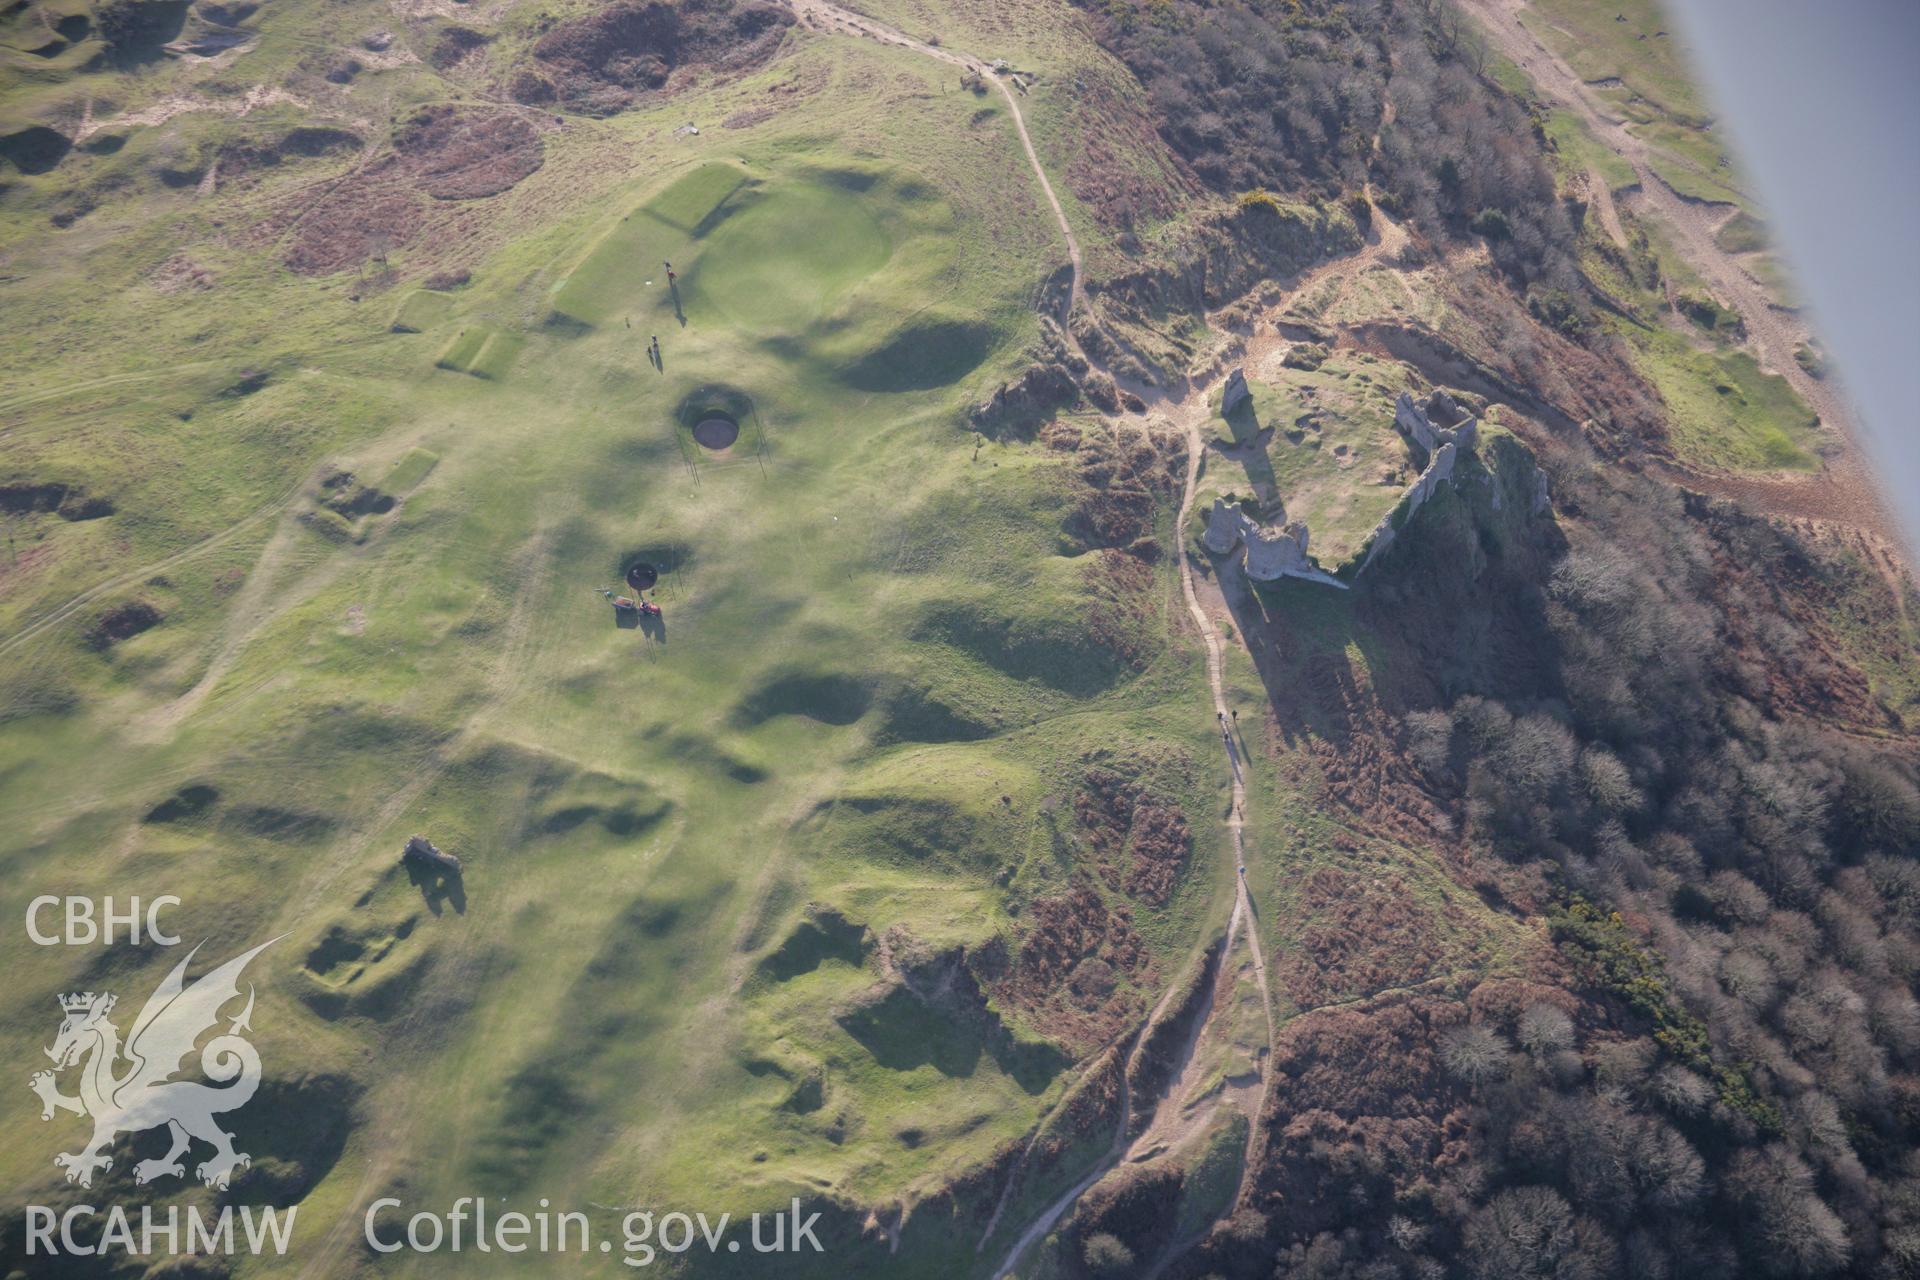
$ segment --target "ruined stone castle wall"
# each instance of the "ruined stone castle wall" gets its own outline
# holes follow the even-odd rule
[[[1356,573],[1364,572],[1395,539],[1398,533],[1444,484],[1452,484],[1457,460],[1478,446],[1478,421],[1470,417],[1451,428],[1437,428],[1424,410],[1404,391],[1395,403],[1396,428],[1428,456],[1425,467],[1392,510],[1376,526],[1367,545],[1367,552]],[[1256,581],[1273,581],[1283,577],[1293,577],[1347,586],[1324,571],[1308,556],[1309,530],[1298,520],[1278,529],[1262,525],[1237,504],[1216,498],[1201,542],[1212,555],[1225,557],[1245,545],[1245,572]],[[1223,402],[1239,403],[1248,396],[1242,371],[1235,369]],[[1532,505],[1537,513],[1548,505],[1544,474],[1539,474]]]

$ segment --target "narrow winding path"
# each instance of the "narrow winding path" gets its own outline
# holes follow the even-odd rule
[[[800,20],[813,29],[827,33],[854,34],[922,54],[970,72],[995,87],[1004,99],[1032,172],[1052,212],[1065,243],[1071,268],[1069,293],[1058,319],[1064,331],[1070,316],[1082,299],[1082,259],[1079,245],[1061,203],[1040,160],[1024,120],[1017,97],[1005,79],[985,60],[919,40],[883,23],[824,0],[788,0]]]
[[[1200,603],[1194,582],[1191,558],[1183,550],[1179,556],[1181,587],[1188,611],[1205,645],[1209,686],[1231,772],[1231,803],[1227,820],[1235,861],[1235,905],[1228,931],[1227,950],[1229,954],[1239,925],[1245,923],[1253,962],[1267,1016],[1269,1047],[1273,1039],[1272,1003],[1267,977],[1264,954],[1258,939],[1256,913],[1246,885],[1244,835],[1245,791],[1243,774],[1234,744],[1224,726],[1231,722],[1224,692],[1224,646],[1217,627]],[[1189,447],[1182,499],[1175,527],[1184,531],[1190,517],[1204,445],[1196,414],[1189,409],[1184,426]],[[1206,402],[1203,396],[1189,395],[1204,407]]]
[[[1123,1069],[1121,1081],[1122,1101],[1120,1124],[1114,1143],[1092,1169],[1037,1216],[1017,1238],[993,1273],[995,1280],[1007,1280],[1014,1276],[1019,1260],[1045,1236],[1072,1205],[1119,1162],[1126,1152],[1126,1135],[1132,1121],[1132,1108],[1128,1077],[1131,1071]],[[1128,1068],[1133,1060],[1133,1055],[1129,1055]]]
[[[1271,1086],[1271,1063],[1276,1029],[1264,953],[1257,931],[1257,916],[1246,883],[1244,836],[1245,790],[1242,767],[1226,725],[1231,722],[1224,692],[1224,646],[1218,629],[1199,601],[1189,557],[1180,555],[1180,579],[1185,604],[1205,647],[1208,683],[1232,782],[1227,824],[1234,859],[1235,899],[1208,1003],[1197,1012],[1179,1061],[1169,1073],[1168,1090],[1154,1103],[1152,1116],[1138,1141],[1129,1141],[1135,1106],[1126,1082],[1145,1042],[1144,1033],[1129,1057],[1122,1085],[1122,1114],[1113,1144],[1095,1167],[1045,1208],[1017,1238],[993,1274],[999,1280],[1013,1276],[1021,1259],[1067,1214],[1082,1195],[1124,1159],[1147,1152],[1167,1110],[1181,1106],[1189,1074],[1188,1067],[1214,1013],[1227,1005],[1222,996],[1234,985],[1228,969],[1243,928],[1251,962],[1260,990],[1268,1053],[1258,1069],[1261,1079],[1260,1101],[1250,1119],[1248,1150],[1233,1203],[1237,1208],[1244,1195],[1257,1136]],[[1203,391],[1195,389],[1176,405],[1186,419],[1187,463],[1176,529],[1184,529],[1191,512],[1204,445],[1197,419],[1207,403]],[[1150,1027],[1161,1021],[1178,988],[1168,991],[1145,1025]]]
[[[1260,992],[1260,1001],[1266,1024],[1267,1057],[1259,1066],[1261,1089],[1259,1103],[1251,1116],[1247,1151],[1234,1200],[1236,1209],[1244,1198],[1261,1119],[1266,1110],[1271,1089],[1276,1028],[1264,949],[1257,930],[1257,913],[1247,885],[1244,839],[1245,791],[1243,771],[1227,726],[1231,721],[1224,693],[1224,645],[1217,627],[1200,602],[1194,580],[1191,556],[1183,548],[1178,556],[1182,589],[1187,608],[1206,648],[1209,685],[1231,772],[1231,804],[1227,820],[1235,862],[1235,902],[1222,959],[1223,966],[1231,955],[1240,924],[1245,924],[1250,957]],[[1204,445],[1198,419],[1208,404],[1204,394],[1190,393],[1184,416],[1188,455],[1182,501],[1175,528],[1182,531],[1188,526]]]
[[[1227,820],[1234,860],[1235,900],[1207,1008],[1200,1010],[1165,1094],[1155,1101],[1147,1133],[1155,1131],[1163,1109],[1180,1105],[1188,1064],[1230,981],[1226,970],[1243,926],[1266,1020],[1267,1058],[1260,1064],[1261,1095],[1250,1126],[1248,1149],[1234,1203],[1237,1208],[1244,1195],[1259,1128],[1271,1086],[1271,1061],[1276,1028],[1264,954],[1258,935],[1256,912],[1247,887],[1244,839],[1245,789],[1241,762],[1227,728],[1230,717],[1224,690],[1224,649],[1220,633],[1198,599],[1190,558],[1179,556],[1181,588],[1188,611],[1205,647],[1208,684],[1229,768],[1231,799]],[[887,25],[824,0],[788,0],[801,21],[815,31],[863,37],[906,49],[969,71],[995,86],[1005,101],[1031,171],[1052,212],[1066,248],[1071,272],[1067,296],[1058,319],[1067,341],[1079,349],[1069,327],[1070,316],[1082,300],[1082,254],[1073,230],[1033,143],[1016,96],[1004,78],[982,59],[918,40]],[[1101,1178],[1136,1149],[1129,1139],[1136,1107],[1128,1082],[1146,1041],[1144,1029],[1127,1058],[1121,1081],[1121,1118],[1112,1144],[1095,1166],[1038,1214],[1015,1240],[993,1275],[999,1280],[1012,1276],[1020,1261]],[[1160,406],[1182,417],[1187,443],[1187,466],[1175,529],[1184,529],[1192,508],[1204,446],[1198,420],[1206,411],[1205,387],[1188,382],[1181,397],[1159,399]],[[1178,988],[1167,991],[1145,1025],[1149,1028],[1162,1020]]]

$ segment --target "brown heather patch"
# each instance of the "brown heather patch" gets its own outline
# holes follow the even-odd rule
[[[1296,1005],[1305,1009],[1386,989],[1411,986],[1435,975],[1445,953],[1431,912],[1412,898],[1404,881],[1397,874],[1373,879],[1335,868],[1319,867],[1306,877],[1296,913],[1310,921],[1291,944],[1281,946],[1273,961],[1274,972]]]
[[[732,0],[700,0],[696,3],[669,4],[662,0],[646,0],[610,5],[557,25],[533,46],[533,56],[547,70],[560,99],[575,110],[604,115],[624,110],[643,94],[665,92],[704,69],[736,74],[765,62],[781,42],[795,17],[785,6]]]
[[[1138,778],[1147,766],[1138,761],[1118,761],[1089,768],[1074,801],[1075,818],[1091,851],[1096,870],[1107,885],[1150,905],[1161,906],[1170,898],[1191,851],[1191,831],[1182,808],[1150,791]]]
[[[1134,989],[1150,972],[1150,959],[1124,904],[1111,909],[1093,885],[1082,878],[1060,894],[1035,900],[1027,909],[1024,922],[1012,946],[998,937],[975,953],[972,966],[982,983],[1002,1005],[1020,1010],[1029,1024],[1079,1057],[1108,1042],[1143,1012],[1142,999]]]

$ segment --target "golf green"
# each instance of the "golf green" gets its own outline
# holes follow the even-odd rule
[[[762,335],[803,333],[853,287],[886,264],[893,250],[888,235],[858,194],[823,183],[787,182],[758,194],[708,236],[689,279],[690,287],[736,325]]]

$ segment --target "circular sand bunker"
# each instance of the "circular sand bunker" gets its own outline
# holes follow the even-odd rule
[[[752,421],[755,413],[754,401],[743,391],[729,385],[716,383],[700,386],[681,400],[674,414],[679,430],[685,432],[701,450],[716,457],[726,455],[740,443],[744,427]]]
[[[692,427],[692,434],[696,442],[705,448],[717,452],[727,450],[737,441],[740,429],[737,421],[731,416],[715,411],[708,411]]]
[[[625,571],[625,580],[629,587],[637,591],[644,591],[653,588],[658,580],[658,569],[652,564],[645,561],[636,561]]]

